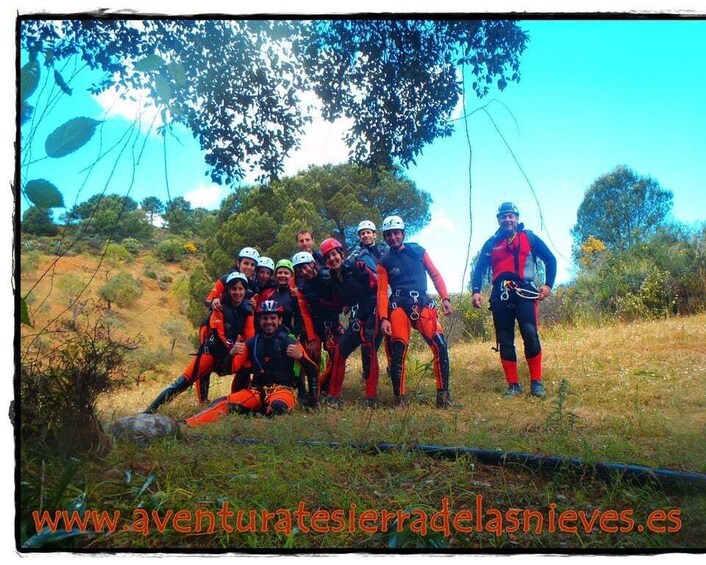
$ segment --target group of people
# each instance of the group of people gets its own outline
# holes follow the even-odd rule
[[[230,394],[213,401],[205,410],[185,420],[188,426],[201,426],[231,412],[275,414],[291,413],[297,403],[315,409],[320,403],[337,408],[343,407],[342,392],[348,357],[360,346],[365,392],[362,401],[364,407],[377,407],[380,370],[378,351],[383,342],[396,407],[406,405],[406,358],[412,327],[418,331],[432,350],[437,408],[451,407],[449,352],[437,312],[447,315],[454,313],[444,280],[423,246],[405,240],[405,222],[400,216],[387,216],[381,226],[384,242],[378,243],[376,225],[367,219],[358,224],[358,242],[348,255],[336,238],[326,238],[316,250],[313,234],[304,228],[296,234],[298,251],[289,259],[274,260],[261,256],[253,246],[241,249],[235,260],[234,269],[217,280],[205,301],[209,312],[200,329],[200,348],[181,376],[158,395],[144,412],[151,413],[193,384],[199,402],[207,403],[210,374],[233,375]],[[482,307],[480,291],[485,270],[491,270],[493,285],[490,300],[503,368],[508,382],[507,396],[520,394],[514,341],[514,320],[518,320],[532,379],[531,395],[545,396],[541,380],[541,348],[537,333],[537,301],[549,296],[556,272],[556,261],[543,242],[518,222],[519,212],[513,203],[503,203],[498,211],[499,231],[485,244],[473,276],[473,307]],[[539,257],[546,265],[546,283],[538,289],[534,286],[534,262]],[[440,297],[439,305],[427,293],[428,276]],[[322,351],[328,353],[322,369]],[[346,327],[341,324],[342,315],[347,317]]]

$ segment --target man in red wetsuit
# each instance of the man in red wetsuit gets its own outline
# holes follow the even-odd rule
[[[501,361],[508,386],[505,397],[513,397],[523,392],[518,380],[517,357],[514,343],[515,321],[518,325],[524,344],[524,351],[530,374],[532,396],[543,398],[546,394],[542,381],[542,351],[538,333],[538,303],[549,296],[556,276],[556,259],[543,241],[519,222],[519,211],[513,202],[505,202],[500,205],[497,214],[499,229],[483,246],[472,277],[472,305],[479,309],[482,305],[481,287],[484,274],[490,269],[493,283],[490,299],[490,304]],[[545,282],[538,289],[535,284],[537,258],[545,263]]]
[[[451,315],[453,311],[443,279],[424,248],[415,243],[405,243],[405,223],[399,216],[389,216],[383,221],[382,228],[384,238],[390,249],[382,258],[377,267],[378,286],[377,297],[381,332],[391,337],[390,347],[391,363],[390,373],[396,405],[406,405],[405,388],[406,373],[405,366],[408,345],[412,326],[419,331],[433,351],[433,365],[437,388],[436,405],[441,408],[447,408],[452,404],[449,388],[449,366],[448,347],[438,320],[436,305],[427,295],[427,273],[430,277],[442,300],[441,306],[444,316]],[[392,292],[388,298],[388,284]]]

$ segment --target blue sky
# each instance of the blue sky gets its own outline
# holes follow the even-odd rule
[[[467,114],[485,105],[488,114],[477,110],[468,119],[470,151],[463,119],[457,121],[454,135],[431,144],[406,174],[433,197],[431,224],[409,238],[426,246],[452,291],[459,291],[471,274],[464,270],[467,252],[472,258],[495,229],[495,211],[501,200],[514,200],[520,208],[522,220],[548,243],[559,259],[559,283],[571,277],[569,229],[575,224],[577,210],[585,191],[595,179],[619,165],[627,165],[641,175],[649,175],[674,193],[674,218],[691,224],[706,219],[706,164],[706,106],[703,101],[706,60],[706,20],[543,20],[521,21],[531,38],[521,61],[521,81],[480,101],[472,95],[465,101]],[[28,169],[27,178],[48,178],[63,192],[67,207],[108,187],[107,193],[128,194],[138,201],[151,194],[165,200],[183,195],[195,206],[216,208],[229,189],[211,184],[196,144],[186,130],[167,140],[168,173],[165,180],[162,141],[156,138],[148,143],[132,185],[128,174],[112,175],[113,156],[89,175],[75,173],[89,166],[99,152],[100,140],[95,138],[86,147],[63,159],[37,162]],[[79,114],[101,120],[109,110],[112,117],[104,129],[103,148],[126,129],[130,122],[119,116],[133,113],[109,93],[97,99],[80,95],[91,78],[73,83],[74,95],[61,102],[39,140],[64,120]],[[286,173],[292,174],[311,163],[342,162],[348,152],[340,139],[344,124],[313,123],[300,151],[286,162]],[[122,164],[127,164],[131,156],[124,154]],[[40,144],[34,155],[44,154]],[[469,215],[469,189],[473,206]]]

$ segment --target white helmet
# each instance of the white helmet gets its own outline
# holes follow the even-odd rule
[[[232,284],[237,280],[240,280],[244,285],[247,289],[249,283],[247,277],[243,274],[236,271],[229,274],[226,279],[226,287],[228,287]]]
[[[385,232],[391,230],[405,230],[405,226],[404,222],[401,217],[397,216],[389,216],[384,219],[382,226],[382,231]]]
[[[259,268],[264,267],[270,269],[273,273],[275,269],[275,266],[274,261],[270,258],[265,256],[261,256],[258,261],[257,264],[257,268]]]
[[[255,249],[251,247],[243,247],[240,251],[237,258],[248,258],[253,259],[257,263],[260,258],[259,252]]]
[[[311,263],[315,261],[313,255],[308,252],[302,251],[295,254],[292,258],[292,263],[294,267],[305,264]]]
[[[363,230],[370,230],[374,232],[376,232],[376,228],[375,224],[371,221],[367,220],[364,220],[359,223],[357,230],[358,233]]]

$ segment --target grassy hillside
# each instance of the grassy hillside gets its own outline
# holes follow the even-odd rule
[[[407,409],[393,409],[390,381],[381,376],[379,410],[370,411],[357,407],[363,393],[358,352],[351,357],[344,387],[345,410],[299,411],[275,420],[231,415],[216,424],[159,441],[146,449],[120,443],[105,458],[86,461],[74,487],[88,493],[90,507],[127,512],[139,505],[160,510],[162,517],[168,509],[219,509],[226,500],[232,508],[264,510],[294,509],[304,500],[308,509],[402,509],[433,512],[443,507],[475,509],[480,494],[488,505],[501,509],[632,510],[638,522],[657,509],[679,509],[682,523],[678,532],[563,533],[531,530],[506,533],[483,532],[446,534],[407,527],[401,533],[352,531],[317,533],[296,528],[288,532],[181,533],[171,527],[145,536],[130,530],[89,538],[92,547],[260,548],[264,547],[353,548],[436,547],[465,548],[615,548],[653,548],[704,547],[706,504],[703,495],[670,493],[561,474],[549,477],[516,468],[504,469],[480,465],[466,457],[450,462],[403,450],[373,455],[351,448],[332,448],[298,444],[296,440],[445,445],[578,457],[590,462],[614,461],[706,473],[706,314],[692,317],[595,328],[540,328],[544,351],[547,399],[501,397],[506,387],[497,355],[489,342],[455,343],[450,347],[453,409],[436,410],[430,350],[416,340],[409,357],[408,381],[411,403]],[[150,345],[171,345],[162,328],[165,321],[183,318],[183,306],[174,292],[190,266],[145,265],[145,259],[123,266],[142,281],[144,293],[131,308],[115,309],[117,330],[131,336],[142,335]],[[102,398],[99,414],[104,422],[140,411],[188,364],[193,347],[183,340],[162,372],[148,374],[146,381]],[[93,258],[64,258],[50,271],[54,281],[69,274],[87,279],[96,270]],[[34,292],[49,299],[37,309],[36,328],[63,308],[47,276]],[[164,408],[162,412],[180,419],[200,409],[191,390]],[[168,290],[143,274],[147,268],[172,275]],[[230,380],[213,376],[211,399],[227,392]],[[49,482],[58,481],[65,463],[52,460],[45,472]],[[46,258],[34,272],[22,274],[23,289],[46,270]],[[36,464],[25,467],[27,481],[40,480]],[[268,441],[258,445],[241,445],[243,437]],[[527,368],[521,361],[521,382],[528,384]],[[98,275],[90,287],[104,283]]]

